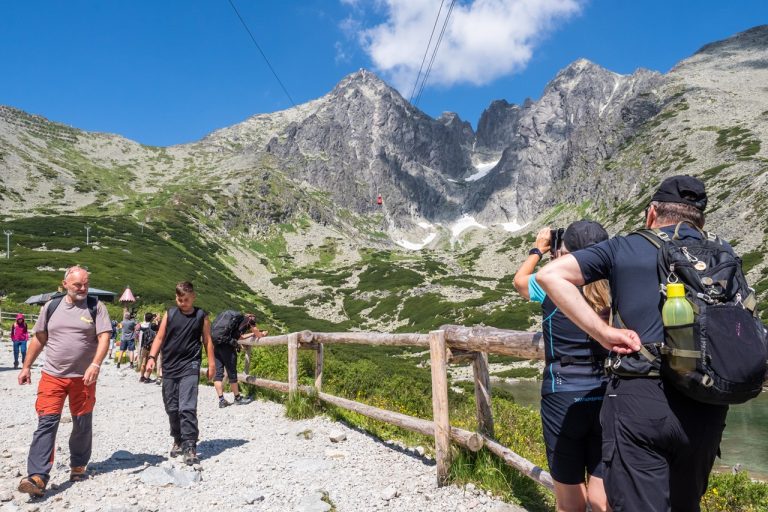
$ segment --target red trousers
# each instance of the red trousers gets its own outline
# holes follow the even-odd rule
[[[72,432],[69,439],[70,457],[70,465],[74,467],[85,466],[90,459],[92,444],[92,414],[95,404],[95,383],[88,386],[84,385],[83,377],[65,378],[56,377],[43,372],[38,387],[38,393],[35,407],[38,415],[38,427],[34,434],[28,457],[28,475],[39,475],[47,482],[54,460],[56,436],[65,400],[69,397],[69,404],[72,417]]]

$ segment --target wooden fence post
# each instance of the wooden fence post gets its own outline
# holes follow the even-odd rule
[[[315,388],[318,393],[320,393],[322,388],[322,384],[324,361],[324,346],[321,342],[316,349],[315,362]]]
[[[476,404],[476,412],[479,432],[491,438],[494,438],[494,425],[491,404],[491,394],[490,379],[488,361],[488,354],[484,352],[476,352],[473,362],[474,385]]]
[[[292,333],[288,335],[288,375],[289,395],[295,395],[298,390],[298,333]]]
[[[429,332],[431,366],[433,413],[437,475],[437,483],[439,487],[447,484],[451,458],[450,445],[450,428],[448,402],[447,367],[446,358],[446,344],[444,331],[439,330]]]
[[[247,375],[251,374],[250,373],[251,362],[252,352],[252,346],[248,345],[249,346],[245,346],[244,367],[244,373]]]

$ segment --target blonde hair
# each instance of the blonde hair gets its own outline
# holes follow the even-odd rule
[[[593,310],[599,314],[604,314],[610,309],[611,303],[610,289],[607,279],[603,279],[583,286],[582,290],[584,298]]]

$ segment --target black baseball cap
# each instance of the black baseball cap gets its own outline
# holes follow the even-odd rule
[[[597,222],[586,220],[582,220],[571,223],[564,232],[563,239],[564,243],[568,251],[572,252],[586,248],[608,239],[609,236],[605,229]]]
[[[707,204],[707,197],[704,183],[698,179],[691,176],[683,175],[677,175],[665,179],[651,198],[651,201],[677,203],[687,204],[694,207],[703,212]]]

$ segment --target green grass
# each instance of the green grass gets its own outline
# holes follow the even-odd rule
[[[764,254],[763,250],[754,251],[745,253],[741,255],[742,263],[742,269],[745,274],[747,273],[754,267],[763,261]]]
[[[733,512],[762,512],[768,509],[768,487],[765,483],[752,481],[747,472],[740,472],[736,474],[711,474],[708,489],[702,500],[702,512],[718,512],[722,511]]]
[[[718,137],[716,141],[716,147],[722,151],[730,150],[740,159],[749,159],[760,151],[761,145],[760,141],[752,131],[746,128],[736,126],[729,128],[721,129],[717,131]]]
[[[501,378],[541,378],[541,372],[537,368],[527,367],[523,367],[521,368],[513,368],[511,369],[493,373],[491,375]]]

